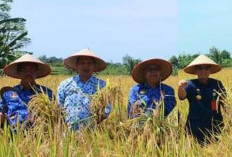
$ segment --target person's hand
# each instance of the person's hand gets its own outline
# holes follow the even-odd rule
[[[182,100],[184,100],[186,98],[187,94],[187,93],[185,89],[185,88],[187,85],[187,81],[185,80],[180,80],[178,84],[178,97]]]
[[[178,86],[180,89],[184,89],[187,85],[187,81],[185,80],[180,80],[178,84]]]

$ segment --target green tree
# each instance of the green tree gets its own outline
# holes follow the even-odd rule
[[[125,65],[127,70],[128,74],[132,74],[132,73],[134,66],[141,62],[141,60],[139,59],[133,59],[131,56],[127,55],[124,57],[123,58],[123,65]]]
[[[173,72],[173,75],[177,76],[178,74],[178,60],[176,56],[175,55],[173,56],[168,60],[172,63]]]
[[[179,55],[178,58],[178,68],[181,69],[185,67],[199,55],[200,54],[194,54],[192,55],[183,53]]]
[[[169,60],[172,64],[174,67],[178,67],[178,60],[176,56],[174,56],[176,55],[172,56]]]
[[[226,51],[228,50],[223,50],[221,53],[222,58],[225,59],[231,59],[230,52]]]
[[[58,58],[53,56],[54,57],[48,57],[45,55],[41,56],[40,55],[39,59],[44,62],[50,64],[52,66],[63,66],[63,59],[62,58]]]
[[[29,42],[30,44],[30,39],[26,37],[28,33],[25,28],[25,24],[26,20],[23,18],[11,18],[9,12],[11,8],[10,4],[13,0],[2,0],[2,2],[0,5],[0,68],[2,68],[7,64],[14,60],[20,56],[25,52],[19,50],[28,44]]]
[[[211,58],[216,62],[221,65],[223,61],[223,60],[220,50],[216,49],[218,48],[213,47],[211,49],[210,47],[209,54],[210,59]]]

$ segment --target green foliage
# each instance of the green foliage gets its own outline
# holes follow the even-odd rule
[[[63,63],[63,59],[62,58],[52,57],[48,57],[45,55],[41,56],[40,55],[39,59],[44,62],[50,64],[52,66],[61,66]]]
[[[122,63],[108,63],[107,67],[104,71],[99,74],[104,75],[127,75],[128,73],[126,66],[121,64]]]
[[[172,63],[173,69],[173,73],[171,73],[175,76],[179,75],[178,74],[178,59],[175,55],[173,56],[168,60]]]
[[[225,50],[221,51],[218,49],[214,47],[212,47],[209,52],[209,57],[211,58],[217,63],[224,67],[227,67],[230,61],[228,60],[232,59],[230,57],[230,52],[229,52]]]
[[[232,65],[232,61],[231,56],[229,51],[225,50],[221,51],[218,49],[214,47],[213,47],[209,49],[209,53],[205,54],[217,63],[221,65],[223,67],[231,67]],[[199,55],[199,53],[189,54],[188,54],[183,53],[178,56],[178,67],[179,69],[183,69],[186,66],[192,61]]]
[[[30,39],[26,37],[28,33],[27,32],[25,28],[25,24],[26,20],[23,18],[11,18],[9,12],[11,8],[9,4],[9,3],[13,2],[10,0],[4,0],[0,5],[0,68],[4,68],[3,67],[22,55],[24,52],[20,51],[20,49],[27,45],[29,42],[30,44]]]
[[[223,50],[222,52],[221,50],[221,55],[223,59],[230,59],[231,57],[230,52],[226,51],[228,50]]]
[[[51,75],[70,75],[73,73],[70,73],[70,71],[62,65],[63,66],[52,66],[52,70]]]
[[[185,53],[181,54],[178,56],[178,68],[181,69],[188,65],[188,64],[196,58],[199,54],[189,55],[191,54],[183,54]]]
[[[209,57],[210,57],[216,62],[221,65],[222,63],[223,57],[222,59],[221,53],[217,48],[213,47],[211,49],[210,47],[209,53]]]
[[[172,64],[174,67],[178,67],[178,59],[175,55],[173,56],[169,59],[169,60]]]
[[[133,69],[135,66],[136,65],[142,61],[139,59],[133,59],[131,56],[127,55],[124,57],[123,58],[123,63],[126,67],[128,74],[131,74],[133,70]]]

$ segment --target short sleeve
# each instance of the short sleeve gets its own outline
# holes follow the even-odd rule
[[[57,92],[58,90],[57,95],[57,102],[58,106],[61,106],[59,107],[63,106],[63,105],[65,101],[65,96],[64,87],[62,83],[59,85]]]
[[[127,110],[128,116],[129,118],[130,116],[130,115],[132,107],[134,104],[138,99],[138,95],[137,94],[138,92],[136,86],[134,87],[132,87],[130,91],[129,97]]]
[[[0,99],[0,113],[2,113],[4,107],[4,103],[2,99]]]
[[[186,94],[187,94],[186,97],[188,100],[191,96],[191,92],[192,84],[191,86],[192,82],[193,81],[188,81],[187,84],[186,88],[185,86]]]
[[[166,116],[170,114],[170,113],[174,108],[176,104],[175,94],[173,89],[171,88],[170,88],[166,90],[166,94],[164,98],[165,111],[164,115]]]

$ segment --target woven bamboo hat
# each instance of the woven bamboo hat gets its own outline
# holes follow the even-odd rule
[[[203,65],[210,65],[210,72],[211,74],[219,72],[221,70],[221,66],[216,63],[212,60],[206,56],[204,55],[199,55],[197,58],[192,61],[189,65],[184,68],[184,71],[187,73],[192,74],[196,74],[196,66]]]
[[[69,68],[73,70],[77,70],[76,62],[78,58],[83,57],[89,57],[94,59],[95,63],[95,68],[94,72],[99,72],[105,69],[107,65],[107,64],[104,60],[97,56],[89,49],[83,49],[78,52],[72,55],[64,60],[64,64]]]
[[[140,63],[135,66],[132,72],[132,76],[135,82],[136,81],[138,83],[144,83],[146,81],[145,78],[145,73],[144,75],[145,68],[149,66],[150,65],[156,64],[160,66],[161,68],[160,74],[161,76],[161,81],[163,81],[169,77],[172,73],[172,64],[169,62],[165,60],[156,58],[154,59],[149,59],[144,61]]]
[[[5,66],[4,71],[5,74],[11,77],[19,79],[22,79],[19,74],[17,70],[19,64],[24,63],[32,63],[37,65],[36,78],[41,78],[46,76],[50,74],[51,70],[50,66],[37,59],[32,56],[34,55],[26,54],[24,55],[18,59],[9,64],[10,65]]]

